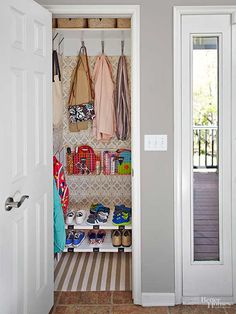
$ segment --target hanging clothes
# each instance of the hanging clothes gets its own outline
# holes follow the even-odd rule
[[[93,104],[94,93],[92,88],[92,84],[89,67],[86,47],[83,45],[80,50],[78,58],[77,64],[72,74],[71,86],[69,96],[68,103],[69,109],[69,113],[71,113],[71,110],[76,109],[77,106],[82,105],[89,104]],[[74,119],[69,119],[69,128],[71,132],[77,132],[81,130],[84,130],[88,128],[88,121],[81,121]]]
[[[59,62],[58,55],[56,50],[53,50],[52,59],[52,72],[53,70],[52,77],[53,81],[52,85],[52,89],[53,109],[53,124],[54,128],[58,128],[62,125],[63,115],[64,105],[63,100],[62,85],[61,78],[61,74]]]
[[[66,237],[65,226],[63,212],[61,204],[61,200],[56,185],[54,178],[53,180],[53,194],[54,214],[54,253],[58,253],[63,251],[64,250]]]
[[[60,161],[57,160],[56,156],[53,156],[53,175],[56,182],[56,186],[61,200],[61,204],[63,209],[64,215],[65,213],[66,215],[69,204],[69,191],[68,187],[66,183],[65,175],[63,166]]]
[[[116,85],[115,106],[116,128],[116,135],[119,140],[126,140],[130,137],[131,121],[131,109],[129,89],[128,80],[128,72],[127,68],[126,57],[124,56],[122,50],[122,54],[119,59],[117,73]]]
[[[114,99],[114,85],[112,77],[112,67],[107,57],[103,54],[97,58],[96,63],[94,69],[94,78],[95,100],[94,104],[95,112],[95,118],[93,121],[93,132],[96,139],[106,142],[110,140],[113,136],[115,132],[115,122]]]
[[[63,46],[64,37],[59,41],[57,50],[58,52],[58,56],[59,64],[61,72],[61,77],[63,77],[63,65],[64,49],[64,44]]]

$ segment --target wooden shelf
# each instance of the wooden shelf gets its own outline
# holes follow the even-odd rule
[[[54,31],[59,31],[57,32],[62,31],[129,31],[132,29],[130,28],[53,28]]]

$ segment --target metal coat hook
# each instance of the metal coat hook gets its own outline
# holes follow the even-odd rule
[[[64,36],[60,41],[58,45],[59,48],[64,39]]]
[[[53,42],[55,40],[59,33],[55,33],[57,34],[53,37]]]
[[[101,41],[102,50],[102,54],[104,54],[104,40]]]
[[[123,56],[124,52],[124,40],[122,40],[121,43],[121,53]]]
[[[61,45],[64,39],[64,37],[59,41],[58,46],[58,51],[60,55],[61,53]]]

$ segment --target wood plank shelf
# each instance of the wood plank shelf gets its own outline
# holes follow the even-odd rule
[[[54,31],[129,31],[132,29],[130,28],[53,28]]]

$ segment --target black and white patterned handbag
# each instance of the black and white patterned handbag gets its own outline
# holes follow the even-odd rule
[[[80,122],[85,121],[92,120],[95,118],[95,114],[94,107],[93,103],[87,103],[89,104],[78,105],[74,105],[69,107],[69,121],[72,123]]]

